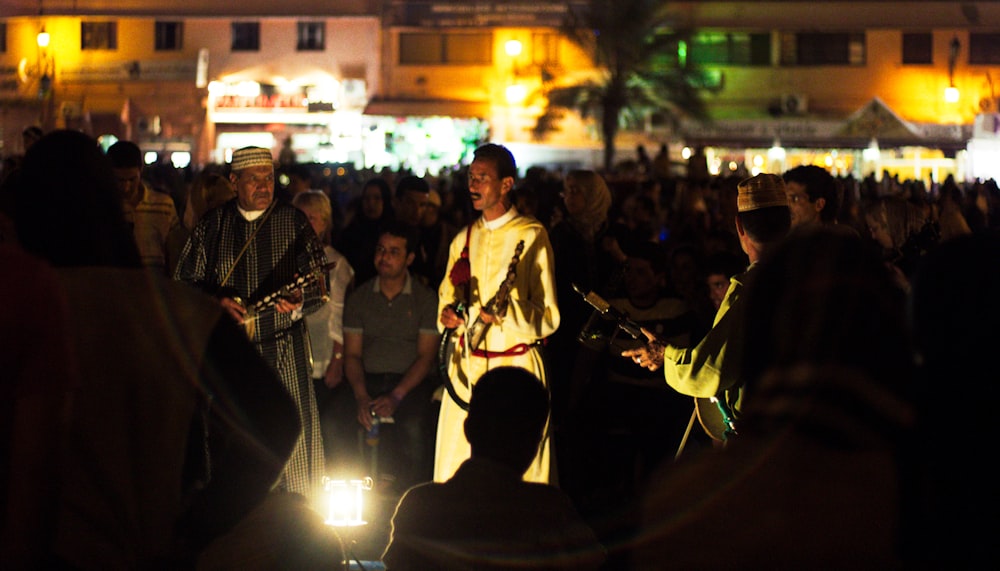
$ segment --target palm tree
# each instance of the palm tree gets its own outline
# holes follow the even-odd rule
[[[707,83],[702,72],[677,56],[679,43],[689,35],[685,32],[670,29],[664,2],[660,0],[591,0],[582,10],[571,10],[562,33],[592,58],[597,72],[568,84],[546,87],[547,104],[545,111],[538,119],[535,130],[536,136],[551,128],[564,109],[576,109],[584,118],[594,117],[599,121],[604,145],[604,165],[607,170],[612,167],[615,154],[615,137],[621,127],[637,124],[648,112],[664,113],[675,124],[684,115],[705,121],[707,114],[701,95]]]

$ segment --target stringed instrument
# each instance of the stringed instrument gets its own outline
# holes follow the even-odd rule
[[[694,397],[696,415],[703,429],[712,439],[723,442],[736,433],[735,426],[731,413],[722,401],[715,397],[705,398]],[[624,313],[614,307],[595,292],[587,292],[575,284],[571,284],[574,290],[582,296],[585,302],[595,309],[600,315],[615,322],[618,327],[635,339],[639,339],[643,337],[641,326]]]
[[[319,283],[321,291],[321,298],[324,303],[329,300],[329,294],[327,290],[326,279],[329,272],[336,266],[336,262],[330,262],[320,266],[311,272],[299,276],[291,282],[287,283],[253,303],[248,305],[239,297],[233,298],[235,302],[242,304],[246,312],[243,323],[248,337],[253,338],[256,330],[256,322],[263,311],[275,305],[279,300],[291,298],[294,291]]]
[[[482,307],[483,311],[494,317],[490,323],[482,319],[482,314],[478,315],[471,325],[466,328],[464,336],[456,332],[456,327],[446,330],[439,345],[438,360],[445,387],[452,399],[464,410],[468,410],[468,401],[460,397],[448,372],[449,364],[455,362],[460,381],[465,389],[469,388],[469,380],[462,375],[462,370],[458,361],[464,353],[469,354],[481,346],[493,321],[500,323],[506,314],[512,288],[516,279],[516,268],[524,249],[524,241],[520,240],[517,245],[504,279],[501,283],[496,294]],[[454,305],[456,312],[467,318],[464,303],[459,302]],[[463,351],[455,351],[461,344]]]
[[[714,440],[724,442],[737,434],[733,417],[731,412],[722,400],[718,397],[701,398],[694,397],[695,409],[700,424],[705,432]]]

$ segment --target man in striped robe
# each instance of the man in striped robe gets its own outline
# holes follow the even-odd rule
[[[315,395],[311,386],[311,355],[304,315],[315,311],[324,303],[322,278],[293,289],[268,306],[249,311],[255,304],[300,278],[324,274],[325,253],[305,214],[290,204],[276,200],[273,161],[269,149],[247,147],[233,152],[230,179],[237,191],[237,198],[206,214],[193,231],[181,255],[174,278],[192,284],[217,297],[228,314],[239,323],[244,324],[256,349],[278,374],[298,408],[302,431],[279,483],[279,488],[311,497],[319,491],[323,474],[324,458]]]

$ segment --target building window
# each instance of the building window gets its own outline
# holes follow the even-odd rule
[[[401,65],[440,64],[443,60],[443,42],[440,34],[428,33],[404,33],[399,36],[399,61]]]
[[[323,51],[325,48],[325,22],[299,22],[297,25],[297,51]]]
[[[860,66],[865,65],[866,60],[865,45],[865,37],[863,33],[786,33],[781,36],[781,64],[789,66],[809,66],[842,65]]]
[[[260,26],[259,22],[232,22],[231,51],[259,51],[260,47]]]
[[[908,65],[933,64],[933,37],[931,33],[902,33],[902,63]]]
[[[976,65],[993,65],[1000,64],[1000,34],[996,33],[970,33],[969,38],[968,63]]]
[[[534,33],[532,36],[532,63],[538,65],[558,65],[560,61],[560,53],[561,39],[560,35],[553,33]]]
[[[182,49],[183,45],[183,23],[175,21],[155,21],[155,51],[178,51]]]
[[[488,34],[456,33],[403,33],[399,39],[399,65],[492,65],[492,36]]]
[[[446,64],[469,65],[492,65],[492,36],[487,34],[455,33],[457,34],[445,34],[445,47],[444,52]]]
[[[113,50],[117,49],[117,29],[116,22],[86,22],[81,22],[81,50]]]
[[[701,65],[766,66],[771,64],[770,33],[719,33],[707,32],[694,35],[691,39],[687,57],[690,62]]]

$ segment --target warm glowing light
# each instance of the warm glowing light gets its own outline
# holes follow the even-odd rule
[[[149,165],[156,164],[158,161],[158,153],[154,151],[145,151],[143,158],[144,164]]]
[[[373,480],[369,478],[354,480],[334,480],[324,476],[324,498],[326,515],[325,524],[340,527],[350,527],[363,525],[367,523],[363,518],[363,491],[372,490]]]
[[[505,44],[505,51],[508,56],[515,57],[519,56],[522,52],[523,48],[521,41],[514,39],[508,40]]]
[[[507,103],[512,105],[521,103],[527,98],[527,90],[525,86],[520,84],[514,84],[507,87],[505,91],[505,96]]]
[[[947,103],[958,103],[960,96],[959,90],[954,86],[950,86],[945,89],[944,98]]]
[[[784,161],[786,157],[786,150],[777,142],[767,151],[768,159],[772,161]]]
[[[251,98],[259,96],[261,92],[261,88],[259,83],[254,81],[243,81],[234,86],[235,88],[235,95],[243,97],[251,97]]]
[[[183,169],[188,167],[191,162],[191,153],[184,151],[179,151],[171,153],[170,160],[174,168]]]
[[[880,157],[881,153],[878,144],[877,140],[873,139],[869,142],[869,146],[862,151],[862,156],[863,160],[871,162],[877,161]]]
[[[42,48],[48,47],[50,43],[50,33],[46,32],[44,26],[43,26],[40,32],[37,34],[36,39],[37,45]]]
[[[684,160],[688,160],[691,157],[692,153],[692,149],[689,147],[684,147],[681,152],[681,155]]]

